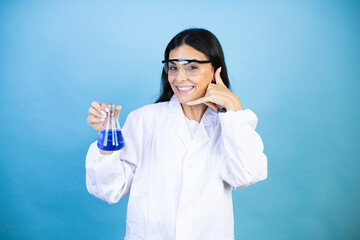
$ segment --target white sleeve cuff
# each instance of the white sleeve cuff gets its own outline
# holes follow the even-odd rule
[[[90,145],[86,158],[86,167],[93,165],[95,165],[106,159],[110,159],[119,158],[121,150],[119,151],[115,151],[112,153],[108,155],[105,155],[101,154],[100,150],[97,145],[97,141],[96,141]]]
[[[237,126],[242,126],[246,124],[250,125],[252,129],[255,129],[257,125],[258,119],[254,112],[249,109],[234,111],[231,110],[224,113],[219,113],[219,117],[221,124],[222,128],[231,128]]]

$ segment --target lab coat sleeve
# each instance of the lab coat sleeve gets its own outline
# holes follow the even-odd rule
[[[118,202],[118,201],[129,193],[136,169],[137,160],[136,151],[137,146],[135,140],[135,132],[136,130],[128,117],[123,129],[122,132],[125,143],[125,147],[121,151],[116,151],[109,155],[105,155],[101,154],[97,146],[97,142],[92,143],[88,151],[86,158],[86,185],[89,193],[111,204]]]
[[[255,114],[251,110],[247,109],[245,110],[233,111],[229,111],[225,113],[220,113],[219,116],[221,127],[221,134],[223,142],[223,147],[225,159],[221,170],[221,176],[224,181],[231,185],[233,189],[244,188],[250,185],[267,178],[267,158],[263,152],[264,148],[261,138],[255,130],[258,120]]]

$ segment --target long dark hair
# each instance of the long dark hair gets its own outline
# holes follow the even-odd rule
[[[164,56],[167,61],[169,58],[170,51],[182,45],[186,44],[199,51],[206,55],[211,62],[214,69],[221,67],[221,71],[220,75],[222,80],[227,87],[230,88],[230,83],[229,81],[222,48],[218,40],[214,34],[207,30],[199,28],[190,28],[192,29],[187,29],[177,34],[169,43],[166,48]],[[169,101],[173,95],[173,91],[168,81],[168,76],[164,69],[162,71],[161,82],[162,90],[161,88],[160,96],[156,102],[156,103],[160,102]]]

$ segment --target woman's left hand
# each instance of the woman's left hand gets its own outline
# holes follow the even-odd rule
[[[235,111],[243,109],[240,101],[236,95],[229,90],[223,82],[220,76],[221,67],[216,70],[215,75],[215,79],[216,83],[210,83],[204,96],[204,97],[198,99],[190,102],[186,103],[188,105],[192,105],[205,104],[210,107],[216,111],[219,109],[217,108],[225,107],[227,111],[231,110]]]

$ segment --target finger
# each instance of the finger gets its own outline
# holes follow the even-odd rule
[[[98,118],[89,116],[87,120],[87,121],[90,125],[92,124],[101,123],[105,121],[106,120],[102,118]]]
[[[206,102],[205,104],[209,107],[213,109],[215,111],[219,110],[218,109],[218,107],[216,106],[217,105],[211,102]]]
[[[104,112],[103,110],[100,112],[95,109],[96,108],[91,107],[89,110],[89,115],[95,116],[99,118],[105,118],[106,116],[105,110]]]
[[[106,111],[107,112],[111,111],[110,110],[107,104],[105,103],[100,103],[102,110]]]
[[[100,104],[98,102],[94,101],[91,103],[91,106],[98,111],[101,112],[102,108]]]
[[[197,99],[193,101],[186,103],[188,105],[196,105],[201,104],[206,102],[210,102],[209,99],[210,101],[209,97],[204,97]]]
[[[119,117],[121,109],[122,108],[121,105],[119,105],[115,107],[114,112],[117,117]]]
[[[93,109],[94,108],[97,112],[98,110],[98,114],[100,114],[104,116],[106,116],[106,108],[104,112],[102,105],[101,107],[101,105],[105,104],[103,103],[99,103],[95,101],[93,101],[91,105]],[[90,113],[90,108],[89,111]]]
[[[223,85],[225,85],[222,80],[220,76],[221,71],[221,67],[220,67],[216,70],[215,74],[215,78],[216,84]]]

